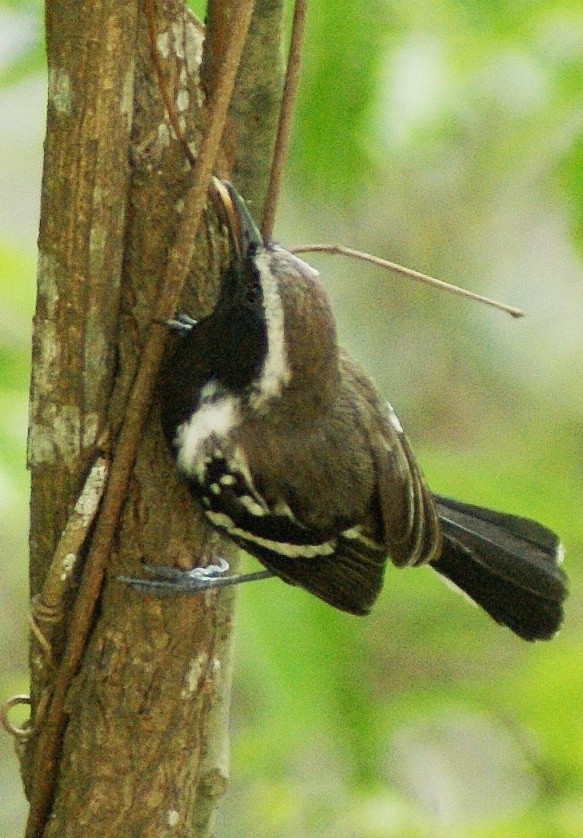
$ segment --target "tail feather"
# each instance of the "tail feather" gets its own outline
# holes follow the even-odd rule
[[[443,537],[443,548],[440,556],[431,566],[458,586],[498,622],[507,626],[525,640],[550,639],[560,627],[563,616],[562,604],[567,594],[567,584],[565,575],[559,566],[562,549],[558,538],[552,531],[531,520],[496,512],[445,498],[435,496]]]

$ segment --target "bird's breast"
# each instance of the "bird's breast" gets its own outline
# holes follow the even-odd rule
[[[201,395],[199,406],[191,416],[177,427],[174,443],[177,467],[187,478],[202,483],[205,479],[206,468],[216,448],[221,449],[225,441],[241,422],[241,400],[236,395],[223,393],[212,383],[205,387]]]

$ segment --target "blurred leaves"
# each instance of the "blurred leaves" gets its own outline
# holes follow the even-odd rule
[[[296,132],[292,141],[291,163],[296,172],[309,172],[309,179],[304,181],[304,188],[311,199],[321,203],[326,201],[331,194],[341,198],[351,194],[358,185],[370,177],[370,150],[368,146],[368,116],[372,103],[385,45],[385,33],[390,30],[390,7],[379,0],[363,3],[358,0],[346,0],[341,9],[329,2],[312,4],[307,20],[307,34],[296,120]]]
[[[0,87],[16,83],[29,74],[44,68],[44,46],[42,41],[40,28],[42,5],[36,0],[4,0],[0,5]]]
[[[0,493],[0,542],[6,544],[14,531],[15,515],[20,526],[24,525],[24,516],[16,512],[23,509],[23,494],[28,488],[28,477],[25,468],[24,447],[26,436],[28,410],[27,403],[27,385],[30,365],[29,361],[31,332],[30,324],[34,270],[34,252],[21,252],[9,244],[0,242],[0,320],[2,327],[0,338],[0,480],[3,489]]]
[[[573,235],[573,241],[583,255],[583,203],[580,198],[583,191],[583,134],[577,137],[560,162],[558,169],[559,180],[567,197],[566,202],[566,208],[569,213]],[[581,121],[581,127],[583,127],[583,108],[582,106]],[[579,81],[583,90],[583,76]]]

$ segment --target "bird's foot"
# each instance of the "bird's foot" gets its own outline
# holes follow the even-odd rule
[[[146,593],[157,594],[195,594],[206,590],[238,584],[249,581],[267,578],[273,575],[270,571],[266,570],[253,573],[230,576],[225,575],[229,569],[229,563],[223,559],[219,559],[218,563],[185,571],[173,567],[143,564],[143,568],[149,577],[117,576],[118,580]]]
[[[184,313],[177,313],[173,318],[169,318],[163,321],[166,326],[184,336],[188,335],[197,324],[197,321]]]

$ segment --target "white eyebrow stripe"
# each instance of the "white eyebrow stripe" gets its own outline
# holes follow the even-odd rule
[[[255,257],[255,265],[258,271],[263,293],[263,302],[265,314],[267,331],[267,353],[261,374],[257,386],[256,392],[250,401],[255,408],[260,407],[269,399],[280,395],[283,387],[289,382],[291,374],[285,341],[285,325],[283,308],[276,279],[271,269],[272,253],[266,249],[259,249]]]

